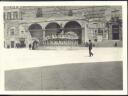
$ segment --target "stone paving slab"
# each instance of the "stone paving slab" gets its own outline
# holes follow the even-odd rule
[[[5,89],[8,90],[122,90],[123,88],[123,82],[122,78],[123,74],[122,69],[123,66],[122,61],[116,61],[112,62],[101,62],[93,63],[95,62],[89,63],[83,63],[73,64],[75,63],[57,65],[53,66],[43,67],[37,67],[33,68],[21,69],[6,71],[5,74]]]
[[[4,52],[0,54],[2,54],[1,61],[3,64],[4,69],[7,70],[21,69],[34,67],[45,66],[49,66],[65,64],[74,63],[74,64],[81,63],[101,62],[118,61],[122,61],[123,59],[123,54],[122,48],[93,48],[94,57],[89,57],[89,55],[88,48],[82,48],[84,49],[74,50],[41,50],[37,50],[17,49],[12,49],[1,51]]]

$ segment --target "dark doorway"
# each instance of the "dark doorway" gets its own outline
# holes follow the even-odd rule
[[[11,48],[14,48],[14,43],[16,42],[12,41],[11,42]]]
[[[26,47],[25,40],[25,38],[20,38],[20,47],[22,48]]]
[[[112,25],[112,39],[115,40],[119,40],[119,25]]]
[[[119,33],[112,33],[112,39],[115,40],[119,40]]]

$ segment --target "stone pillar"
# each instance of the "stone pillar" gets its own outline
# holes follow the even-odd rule
[[[9,39],[8,41],[9,37],[8,39],[9,34],[7,28],[7,23],[5,23],[4,26],[4,38],[5,44],[5,48],[7,48],[8,43]]]
[[[82,34],[81,39],[82,37],[82,43],[85,43],[85,28],[82,28]]]
[[[32,43],[31,36],[31,35],[28,29],[29,26],[26,24],[24,25],[26,36],[26,48],[27,46],[29,49],[29,44]]]
[[[82,28],[82,42],[84,45],[87,41],[88,43],[89,38],[88,40],[88,30],[89,32],[88,28],[87,23],[88,22],[84,21],[84,28]]]
[[[43,41],[45,38],[45,29],[43,29]]]
[[[85,21],[85,26],[84,30],[85,32],[84,37],[85,35],[85,41],[83,42],[88,42],[89,38],[88,40],[88,27]]]

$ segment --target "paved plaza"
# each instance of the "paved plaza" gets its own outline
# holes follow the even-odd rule
[[[36,68],[22,69],[10,71],[6,71],[5,74],[5,86],[6,90],[121,90],[123,89],[122,70],[122,62],[118,61],[119,62],[110,62],[88,63],[66,64],[47,67],[40,67]]]
[[[16,49],[16,51],[14,51],[15,49],[8,50],[4,50],[3,56],[4,55],[6,55],[6,58],[3,58],[3,62],[7,65],[4,66],[5,70],[5,86],[6,90],[122,90],[123,88],[122,71],[123,65],[122,60],[122,48],[93,48],[94,56],[89,58],[88,53],[88,48],[80,48],[82,49],[66,50],[65,49],[59,50],[61,49],[55,50],[36,50],[20,49]]]
[[[81,63],[98,62],[118,61],[122,61],[123,59],[123,54],[122,56],[123,51],[122,48],[118,47],[108,48],[93,48],[92,53],[93,51],[94,55],[93,57],[89,57],[88,47],[79,47],[77,48],[71,48],[67,50],[67,48],[62,48],[54,50],[48,49],[50,50],[37,50],[19,49],[15,49],[3,50],[3,53],[1,53],[3,57],[1,62],[3,62],[5,70],[12,70],[16,69],[27,68],[43,66],[59,65],[63,64],[76,63],[74,64]]]

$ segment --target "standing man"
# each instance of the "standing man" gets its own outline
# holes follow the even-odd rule
[[[89,55],[90,57],[93,56],[93,53],[91,52],[93,45],[90,39],[89,41],[89,45],[88,43],[89,49]]]
[[[30,51],[32,47],[31,43],[30,42],[29,47]]]

